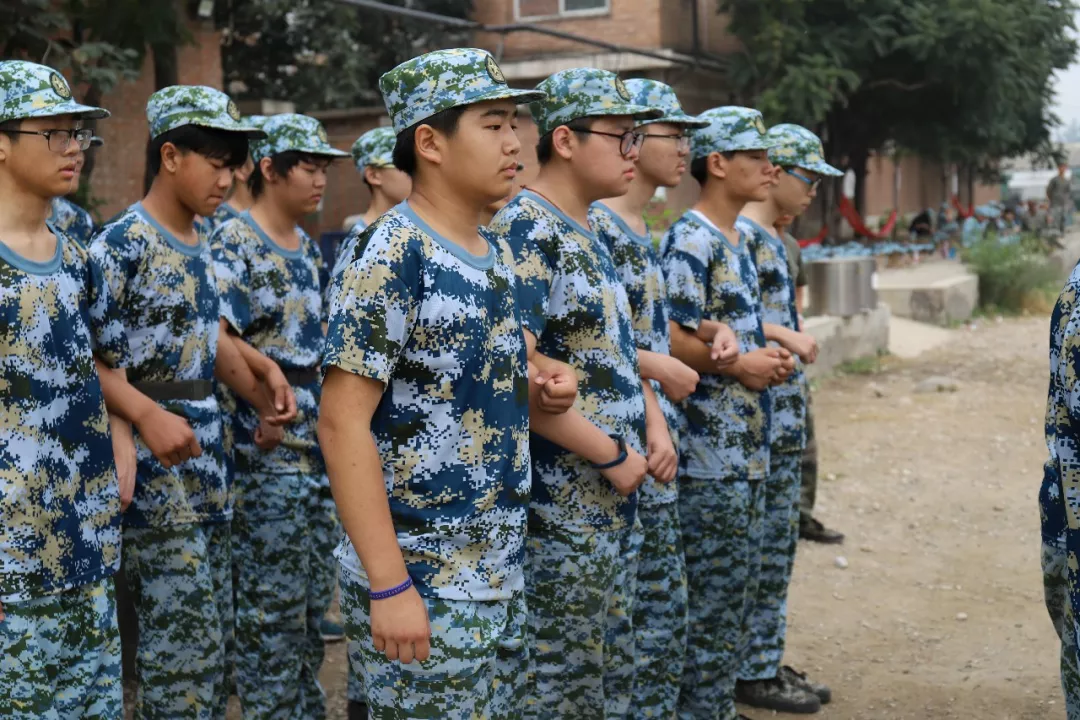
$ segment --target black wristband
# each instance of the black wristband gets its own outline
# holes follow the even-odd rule
[[[617,442],[618,446],[619,454],[617,458],[611,462],[599,464],[591,464],[592,469],[605,470],[618,466],[627,460],[628,456],[627,448],[625,440],[621,435],[616,434],[612,434],[608,436]]]

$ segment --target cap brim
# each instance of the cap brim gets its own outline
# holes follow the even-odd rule
[[[189,124],[198,126],[241,134],[246,136],[249,140],[262,139],[267,137],[266,132],[256,127],[237,124],[230,124],[206,122],[190,122],[185,124]]]
[[[309,150],[300,149],[299,152],[305,153],[311,155],[325,157],[341,158],[344,157],[352,157],[351,153],[332,148],[330,149],[321,148],[317,149],[307,149]]]
[[[546,97],[546,93],[535,90],[518,89],[506,87],[504,88],[496,88],[478,95],[472,98],[466,103],[461,103],[470,105],[476,103],[495,100],[513,100],[518,104],[525,104],[540,100]]]
[[[844,172],[833,166],[823,161],[804,165],[799,166],[823,176],[832,177],[839,177],[844,175]]]
[[[110,117],[111,113],[103,108],[84,105],[71,101],[61,103],[30,111],[14,119],[25,119],[43,117],[53,117],[65,115],[76,115],[88,119],[102,119]]]
[[[677,114],[663,115],[657,118],[649,119],[642,122],[642,125],[661,123],[677,124],[688,128],[697,129],[709,127],[710,121],[683,113]]]
[[[579,117],[620,117],[631,116],[643,120],[655,120],[662,117],[663,113],[660,109],[636,104],[627,103],[625,104],[619,104],[591,111]]]

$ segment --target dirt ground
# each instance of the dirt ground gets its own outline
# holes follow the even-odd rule
[[[1047,372],[1047,317],[977,322],[974,328],[958,328],[949,343],[914,360],[887,359],[875,374],[839,376],[822,381],[813,394],[822,453],[818,516],[847,535],[847,543],[839,548],[801,544],[791,596],[788,662],[833,686],[834,701],[817,716],[829,720],[934,720],[953,718],[989,720],[1056,720],[1065,716],[1057,676],[1057,642],[1042,602],[1037,494],[1045,452],[1042,438]],[[332,644],[321,677],[330,696],[329,720],[345,720],[345,646]],[[948,376],[960,383],[956,393],[915,394],[914,385],[929,376]],[[743,709],[754,720],[780,715]],[[837,567],[837,556],[847,559],[847,569]]]

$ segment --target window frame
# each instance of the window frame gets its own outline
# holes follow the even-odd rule
[[[610,15],[612,0],[603,0],[603,8],[572,10],[565,10],[566,0],[557,0],[559,9],[556,14],[522,16],[520,8],[521,0],[513,0],[515,21],[543,21],[578,18],[598,17]]]

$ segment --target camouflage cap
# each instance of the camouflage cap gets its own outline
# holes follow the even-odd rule
[[[402,63],[382,76],[379,85],[396,134],[444,110],[491,100],[511,99],[523,104],[541,98],[540,92],[510,88],[494,58],[485,50],[470,48],[458,48],[430,52]]]
[[[623,81],[613,72],[592,68],[576,68],[555,73],[541,82],[537,87],[545,96],[531,103],[530,110],[541,137],[561,126],[579,118],[605,116],[631,116],[642,120],[657,119],[662,115],[662,111],[635,102]]]
[[[769,160],[776,165],[803,168],[823,176],[837,177],[844,175],[842,171],[825,162],[822,144],[819,138],[807,128],[793,124],[780,124],[769,129],[765,136],[778,144],[769,149]]]
[[[766,137],[766,130],[761,113],[754,109],[736,106],[724,106],[705,111],[699,117],[709,121],[709,125],[705,128],[698,130],[691,135],[691,154],[694,159],[707,156],[715,152],[729,152],[755,150],[766,150],[772,147],[776,142]]]
[[[329,157],[347,157],[348,153],[337,149],[330,145],[326,130],[318,120],[306,115],[287,113],[270,116],[261,125],[261,130],[267,134],[265,138],[251,143],[250,148],[253,161],[257,163],[264,158],[290,151],[300,152],[311,155]]]
[[[0,122],[41,117],[51,117],[70,114],[90,118],[104,118],[110,115],[105,109],[79,104],[73,100],[70,86],[60,73],[44,65],[18,60],[0,61]]]
[[[361,135],[354,143],[351,149],[351,153],[357,170],[362,173],[365,167],[393,167],[393,153],[396,143],[396,136],[392,127],[377,127]]]
[[[149,98],[146,111],[152,139],[164,133],[186,125],[195,125],[201,127],[240,133],[252,138],[265,137],[264,133],[249,123],[242,122],[239,110],[234,102],[224,92],[205,86],[175,85],[158,90]]]
[[[682,125],[688,128],[703,128],[709,126],[709,121],[684,112],[673,89],[668,85],[661,82],[649,79],[634,78],[627,80],[624,84],[631,96],[634,103],[661,110],[663,114],[660,117],[643,121],[642,125],[657,123],[668,123]]]

